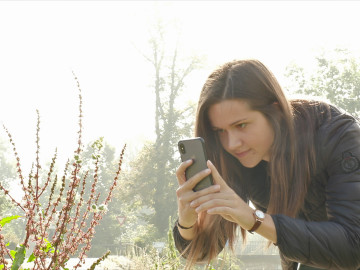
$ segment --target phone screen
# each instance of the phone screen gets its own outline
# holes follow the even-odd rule
[[[185,161],[191,159],[193,160],[193,164],[185,170],[186,179],[190,178],[199,172],[208,168],[206,162],[207,164],[207,157],[205,149],[205,143],[203,138],[198,137],[196,138],[186,139],[178,142],[178,146],[182,161]],[[193,190],[196,191],[206,188],[213,184],[213,180],[211,174],[202,180],[195,186]]]

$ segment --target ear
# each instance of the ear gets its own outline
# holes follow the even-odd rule
[[[279,103],[280,102],[276,101],[272,103],[272,106],[277,108],[280,109],[281,108]]]
[[[281,113],[283,111],[281,107],[279,102],[277,101],[273,102],[270,106],[272,106],[273,109],[274,107],[274,111],[278,113]]]

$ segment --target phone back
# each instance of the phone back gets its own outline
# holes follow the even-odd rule
[[[199,172],[203,170],[207,169],[207,158],[204,141],[202,138],[198,137],[198,138],[187,139],[179,141],[178,145],[181,156],[181,160],[184,161],[191,159],[193,160],[193,164],[189,167],[187,169],[185,173],[187,180]],[[197,191],[206,188],[213,184],[212,176],[210,175],[201,180],[192,190]]]

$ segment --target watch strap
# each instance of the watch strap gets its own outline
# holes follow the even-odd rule
[[[255,223],[251,229],[247,231],[252,234],[254,233],[252,232],[254,232],[259,228],[262,223],[264,219],[259,218],[256,214],[255,212],[259,210],[255,210],[253,213],[253,215],[255,218]]]

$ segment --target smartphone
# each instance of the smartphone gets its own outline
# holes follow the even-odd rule
[[[207,165],[207,157],[205,149],[205,144],[204,139],[200,137],[194,138],[181,140],[178,142],[178,146],[182,162],[191,159],[193,160],[193,164],[185,170],[186,179],[190,178],[199,172],[208,168]],[[211,174],[210,174],[199,182],[193,189],[194,191],[198,191],[208,187],[213,184],[213,180]]]

